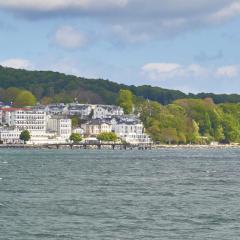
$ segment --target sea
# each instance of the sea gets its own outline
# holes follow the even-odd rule
[[[172,149],[146,150],[48,150],[0,149],[0,240],[77,240],[81,239],[98,240],[114,240],[127,239],[131,240],[146,239],[206,240],[210,239],[223,240],[240,240],[240,149],[236,148],[216,149],[197,149],[176,148]]]

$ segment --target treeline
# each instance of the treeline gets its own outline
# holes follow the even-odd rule
[[[206,144],[215,141],[223,143],[228,143],[233,142],[240,143],[240,104],[229,103],[215,104],[211,98],[199,99],[179,99],[166,106],[154,101],[144,100],[139,100],[139,98],[134,97],[130,91],[126,90],[122,90],[119,95],[118,102],[119,100],[119,105],[123,107],[126,113],[129,113],[129,109],[134,109],[135,114],[139,115],[144,124],[146,130],[150,135],[154,141],[163,143],[174,144],[184,144],[188,143],[199,144]]]
[[[9,87],[11,88],[4,89],[0,88],[0,101],[6,103],[15,107],[22,107],[29,106],[33,106],[36,104],[37,100],[35,96],[29,91],[26,90],[13,87]]]
[[[176,100],[171,104],[164,106],[156,102],[150,102],[146,101],[138,106],[136,112],[139,112],[142,120],[148,132],[154,140],[166,143],[207,143],[214,141],[225,143],[236,142],[240,142],[240,104],[226,103],[217,105],[209,98],[204,99],[184,99]]]
[[[138,86],[129,86],[112,82],[108,80],[98,79],[90,79],[49,71],[31,71],[8,68],[0,67],[0,88],[6,89],[10,87],[14,87],[27,90],[33,93],[37,100],[45,103],[58,102],[63,102],[65,103],[73,101],[75,99],[83,103],[97,103],[116,104],[118,93],[121,89],[129,90],[136,96],[143,99],[147,99],[161,103],[163,106],[171,103],[178,99],[199,99],[212,98],[216,104],[229,102],[234,103],[240,102],[240,95],[236,94],[226,95],[228,94],[223,94],[201,93],[196,95],[194,94],[186,94],[180,91],[165,89],[158,87],[154,87],[146,85],[137,87]]]

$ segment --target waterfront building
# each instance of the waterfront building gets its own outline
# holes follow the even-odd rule
[[[81,126],[84,131],[86,136],[96,136],[100,134],[101,133],[106,132],[110,132],[112,131],[112,127],[111,123],[108,122],[104,120],[98,119],[93,119],[81,125]]]
[[[20,132],[18,129],[12,128],[0,128],[0,142],[4,144],[18,144],[22,142],[20,139],[21,130]]]
[[[131,144],[142,144],[151,143],[151,140],[148,135],[144,133],[144,127],[142,122],[134,115],[125,115],[123,116],[119,116],[112,119],[111,120],[112,127],[112,131],[116,133],[116,135],[124,141],[125,141]]]
[[[47,131],[50,132],[55,132],[58,137],[62,137],[61,138],[66,140],[67,141],[71,135],[72,131],[72,126],[71,119],[68,118],[63,116],[52,116],[47,119]]]
[[[46,132],[46,112],[41,110],[23,109],[19,109],[7,113],[9,118],[8,121],[8,126],[12,126],[21,131],[25,130],[29,130],[31,132],[32,136],[40,136]]]

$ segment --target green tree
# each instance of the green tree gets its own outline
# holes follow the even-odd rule
[[[11,87],[7,88],[4,92],[3,101],[8,102],[14,102],[17,96],[21,91],[21,90],[15,87]]]
[[[133,95],[131,91],[127,90],[125,90],[121,89],[118,96],[118,102],[119,106],[123,108],[125,114],[128,114],[132,112],[133,108]]]
[[[26,142],[30,140],[31,136],[29,131],[27,130],[25,130],[21,132],[20,136],[20,140],[24,141],[24,144],[26,144]]]
[[[19,93],[14,101],[14,106],[20,107],[29,106],[34,106],[36,104],[36,100],[35,96],[29,91],[25,90]]]
[[[178,135],[176,129],[174,128],[164,128],[161,133],[161,140],[166,143],[170,144],[175,143],[177,143],[179,139],[178,140]]]
[[[79,126],[79,118],[76,116],[75,116],[71,118],[72,126],[73,127],[75,128]]]
[[[104,133],[100,133],[97,137],[98,140],[100,141],[113,142],[117,141],[118,138],[116,134],[112,132],[102,132]]]
[[[184,133],[183,132],[179,132],[178,135],[178,142],[181,144],[185,144],[187,140],[186,141],[186,137]]]
[[[240,131],[239,122],[230,114],[226,114],[224,115],[223,124],[223,129],[226,143],[227,142],[239,142],[240,140]]]
[[[83,138],[82,137],[79,133],[72,133],[70,137],[70,140],[74,142],[74,143],[78,143],[82,141]]]

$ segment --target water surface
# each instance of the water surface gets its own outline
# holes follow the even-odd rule
[[[227,149],[223,150],[215,149],[164,149],[155,151],[54,150],[0,150],[0,240],[32,240],[87,239],[91,240],[100,239],[175,239],[179,240],[196,239],[202,240],[208,239],[227,240],[240,239],[240,149]]]

